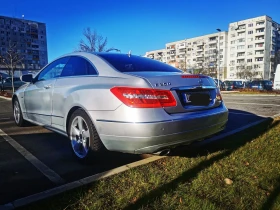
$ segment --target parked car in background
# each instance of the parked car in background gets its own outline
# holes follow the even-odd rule
[[[5,79],[5,78],[9,77],[9,75],[2,72],[0,72],[0,85],[1,83],[1,79]]]
[[[244,86],[241,81],[227,81],[227,80],[223,82],[223,86],[225,90],[229,91],[233,90],[242,89],[244,88]]]
[[[5,77],[7,78],[3,79],[2,84],[0,82],[1,88],[2,91],[7,90],[11,90],[12,88],[12,78],[10,77]],[[25,84],[25,82],[21,81],[20,78],[15,77],[14,79],[13,77],[14,86],[15,90],[19,88],[21,86]]]
[[[272,81],[266,80],[255,80],[253,81],[252,81],[250,85],[252,89],[263,90],[272,90],[273,85]]]
[[[246,79],[227,79],[224,81],[233,81],[241,83],[243,86],[243,88],[249,88],[249,85],[250,81]]]
[[[185,74],[180,70],[171,66],[155,60],[129,54],[111,53],[97,53],[75,52],[57,59],[45,67],[34,77],[30,75],[23,75],[22,80],[29,83],[23,86],[14,93],[12,100],[15,123],[19,126],[23,125],[26,120],[47,128],[68,137],[74,154],[80,160],[85,160],[91,157],[95,158],[99,154],[106,149],[110,150],[136,154],[161,152],[167,154],[172,147],[203,139],[224,129],[228,119],[228,112],[221,95],[212,78],[202,75]]]
[[[273,89],[276,90],[280,90],[280,64],[278,64],[276,69],[273,85]]]

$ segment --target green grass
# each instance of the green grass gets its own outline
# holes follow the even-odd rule
[[[188,147],[176,149],[173,153],[171,157],[164,158],[149,164],[141,166],[111,177],[93,183],[85,187],[76,189],[34,204],[24,207],[28,209],[61,209],[208,209],[280,209],[280,127],[279,120],[269,120],[243,132],[214,143],[199,148],[195,147]],[[232,184],[225,184],[225,178],[232,180]]]

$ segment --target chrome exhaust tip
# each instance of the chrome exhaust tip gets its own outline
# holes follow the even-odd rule
[[[153,154],[161,156],[165,156],[169,154],[170,153],[170,149],[164,149],[164,150],[156,152],[157,153],[153,153]]]

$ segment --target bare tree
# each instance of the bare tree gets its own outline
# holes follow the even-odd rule
[[[85,40],[83,39],[80,40],[79,47],[79,51],[90,52],[107,52],[115,50],[120,52],[121,51],[115,48],[110,48],[108,49],[106,48],[107,44],[107,37],[103,37],[102,35],[98,34],[96,30],[93,30],[93,31],[88,27],[84,29],[83,33]]]
[[[21,68],[22,67],[23,55],[18,52],[17,49],[17,44],[14,42],[9,41],[9,45],[6,51],[1,55],[0,56],[0,64],[6,68],[7,69],[7,73],[11,76],[12,82],[12,90],[14,94],[14,73],[17,68]]]

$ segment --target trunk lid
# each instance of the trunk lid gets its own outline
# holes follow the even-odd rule
[[[164,108],[166,112],[171,113],[169,114],[188,112],[201,110],[213,108],[219,106],[221,102],[216,99],[218,89],[213,79],[207,76],[202,75],[186,74],[179,73],[175,72],[129,72],[125,73],[142,78],[149,82],[151,86],[155,89],[170,90],[176,99],[177,105],[176,107],[170,107]]]

